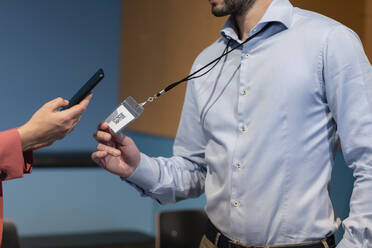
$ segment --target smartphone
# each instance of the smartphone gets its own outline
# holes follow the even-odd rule
[[[81,102],[93,89],[104,77],[104,73],[103,69],[98,69],[98,71],[81,87],[69,101],[69,104],[61,109],[62,110],[68,109],[69,108]]]

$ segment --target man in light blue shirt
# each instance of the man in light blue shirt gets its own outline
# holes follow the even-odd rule
[[[191,70],[195,71],[220,55],[228,45],[229,50],[251,36],[255,37],[225,57],[206,75],[189,81],[180,124],[174,146],[174,156],[170,158],[152,158],[140,153],[131,139],[123,134],[111,136],[107,123],[102,123],[94,136],[100,143],[91,157],[105,169],[120,176],[147,195],[165,204],[200,195],[205,192],[207,201],[205,209],[212,225],[220,234],[216,239],[204,237],[202,247],[223,247],[221,237],[232,243],[234,248],[241,245],[262,246],[297,244],[293,247],[334,247],[324,239],[330,236],[339,228],[340,220],[335,216],[329,196],[328,187],[338,142],[341,141],[343,153],[348,166],[352,168],[356,179],[350,204],[350,215],[343,223],[346,233],[337,248],[372,247],[372,68],[363,50],[363,46],[355,33],[340,23],[318,14],[293,7],[288,0],[209,0],[214,14],[218,16],[231,15],[221,32],[221,37],[198,56]]]

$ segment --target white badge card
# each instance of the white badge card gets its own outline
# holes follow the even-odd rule
[[[112,131],[116,133],[118,132],[134,120],[139,117],[139,116],[143,111],[144,110],[142,106],[137,103],[132,97],[127,97],[112,114],[106,118],[105,122],[107,122]]]
[[[120,105],[114,112],[110,119],[112,120],[108,121],[107,119],[107,121],[111,129],[116,133],[121,129],[125,127],[128,124],[135,119],[133,115],[122,105]]]

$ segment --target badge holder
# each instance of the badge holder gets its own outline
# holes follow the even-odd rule
[[[142,113],[144,109],[143,106],[145,104],[138,104],[134,98],[130,96],[129,96],[121,103],[117,109],[106,118],[105,122],[107,122],[112,131],[115,133],[119,132],[121,130],[130,123],[139,117]]]

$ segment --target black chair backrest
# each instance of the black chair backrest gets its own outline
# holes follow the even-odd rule
[[[20,242],[20,240],[15,222],[11,220],[7,219],[5,219],[3,223],[3,230],[2,243],[1,248],[19,248],[21,247]]]
[[[174,211],[164,212],[158,213],[157,218],[157,227],[156,248],[195,248],[199,247],[200,242],[205,230],[207,222],[207,216],[203,210],[182,210],[178,211]]]

